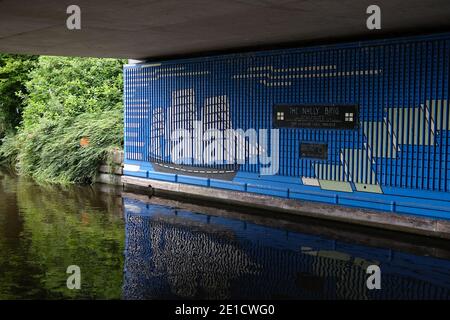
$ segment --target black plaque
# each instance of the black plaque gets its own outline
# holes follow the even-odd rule
[[[336,129],[345,130],[358,128],[359,116],[358,105],[303,105],[295,104],[289,105],[285,104],[275,105],[273,109],[273,119],[275,128],[301,128],[324,129]]]
[[[328,159],[328,144],[324,143],[302,142],[301,141],[300,148],[300,156],[303,158],[308,158],[326,160]]]

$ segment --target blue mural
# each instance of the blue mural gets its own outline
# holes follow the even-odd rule
[[[428,36],[221,56],[130,65],[125,67],[125,139],[126,159],[125,174],[169,181],[258,193],[287,198],[316,201],[450,219],[449,100],[450,34]],[[274,114],[276,105],[356,106],[359,112],[345,114],[346,120],[355,122],[357,126],[340,129],[320,129],[300,127],[278,128],[274,127],[274,116],[283,117],[280,113]],[[299,152],[302,143],[319,143],[327,149],[323,159],[307,157]],[[175,161],[173,151],[177,143],[195,151],[182,155],[183,162]],[[186,136],[174,141],[173,134],[181,129]],[[231,130],[238,133],[230,140],[224,134]],[[221,132],[219,136],[204,136],[210,130]],[[272,175],[262,171],[267,167],[276,168]],[[214,142],[218,147],[211,153],[209,148]],[[194,155],[199,149],[201,157]]]

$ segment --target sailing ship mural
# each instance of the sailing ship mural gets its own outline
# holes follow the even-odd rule
[[[150,161],[153,165],[155,170],[161,172],[180,174],[188,174],[194,176],[219,178],[226,180],[232,180],[239,168],[238,160],[257,156],[259,151],[258,142],[248,141],[242,133],[234,133],[231,118],[229,101],[226,95],[207,97],[198,113],[194,89],[173,90],[170,108],[166,109],[161,107],[152,108],[150,135]],[[233,143],[230,143],[227,133],[233,133]],[[243,157],[239,157],[239,153],[243,153]],[[214,144],[214,148],[209,147]]]

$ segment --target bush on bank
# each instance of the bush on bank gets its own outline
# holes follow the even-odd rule
[[[15,167],[20,174],[28,175],[40,181],[63,183],[88,183],[93,181],[99,164],[105,160],[109,150],[123,146],[122,61],[111,59],[53,57],[40,57],[36,67],[30,74],[30,80],[24,85],[28,93],[24,97],[23,119],[17,133],[4,138],[0,147],[0,159]]]
[[[39,181],[63,183],[87,183],[92,182],[97,172],[98,166],[112,148],[121,146],[122,138],[122,112],[118,110],[81,114],[73,118],[67,118],[55,120],[44,119],[38,124],[29,129],[20,131],[17,135],[7,137],[0,151],[1,156],[16,166],[17,171],[21,174],[28,175]],[[80,142],[83,137],[89,137],[89,144],[83,147]]]

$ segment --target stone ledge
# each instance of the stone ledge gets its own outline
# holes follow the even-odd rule
[[[150,188],[153,192],[172,193],[219,202],[282,212],[309,217],[350,223],[391,230],[404,232],[446,239],[450,239],[450,221],[434,219],[403,214],[398,214],[379,211],[354,208],[290,199],[285,199],[252,193],[196,186],[141,178],[126,176],[122,176],[122,184],[146,188]]]
[[[123,173],[123,168],[120,166],[101,165],[100,165],[98,171],[101,173],[105,173],[118,175],[122,175]]]
[[[96,177],[96,178],[95,182],[104,184],[113,185],[121,185],[121,176],[119,175],[110,174],[106,173],[98,173]]]
[[[124,151],[120,149],[116,148],[111,150],[108,153],[108,157],[112,163],[119,165],[122,165],[124,160]]]

